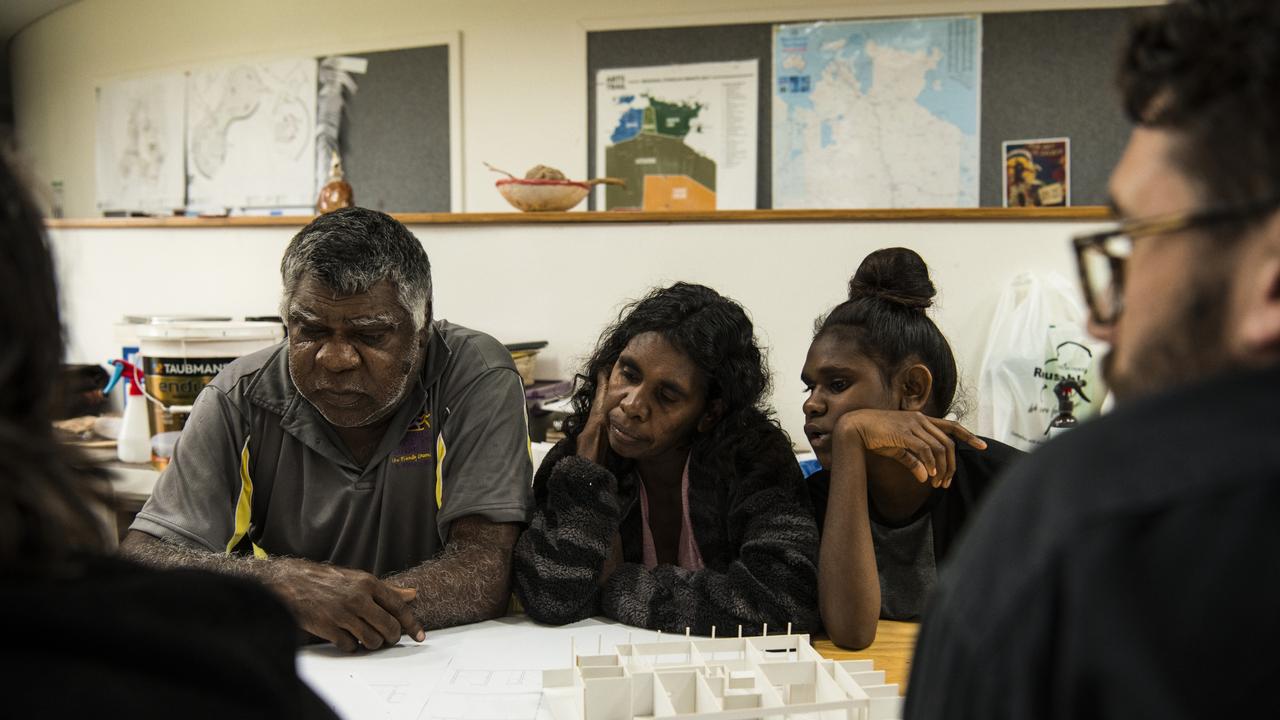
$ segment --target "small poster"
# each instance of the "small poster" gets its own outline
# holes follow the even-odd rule
[[[1070,205],[1069,152],[1069,138],[1052,138],[1043,139],[1007,141],[1003,143],[1004,172],[1004,207],[1065,207]]]
[[[100,211],[139,211],[168,214],[185,205],[184,130],[185,77],[175,72],[107,83],[97,88],[96,141],[95,145],[97,206]]]
[[[266,62],[242,63],[202,68],[190,72],[187,85],[187,205],[201,210],[218,208],[313,207],[315,202],[317,89],[317,60],[306,56]]]
[[[758,100],[758,60],[599,70],[596,79],[596,170],[625,181],[625,187],[609,185],[597,188],[597,208],[612,210],[676,211],[707,211],[719,209],[751,209],[756,207],[756,168]]]

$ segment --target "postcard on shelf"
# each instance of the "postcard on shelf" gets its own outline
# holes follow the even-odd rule
[[[1069,168],[1070,164],[1069,138],[1042,139],[1004,141],[1003,146],[1004,173],[1003,184],[1004,207],[1066,207],[1071,205]]]

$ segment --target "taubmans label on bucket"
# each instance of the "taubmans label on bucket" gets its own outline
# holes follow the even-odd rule
[[[164,406],[191,406],[200,392],[227,365],[237,358],[232,357],[220,358],[172,358],[143,356],[143,366],[147,392]],[[149,406],[152,434],[182,430],[188,415],[184,413],[170,413],[152,402]]]
[[[152,370],[158,374],[172,376],[214,376],[235,358],[217,359],[203,359],[196,361],[189,360],[156,358],[148,370]]]

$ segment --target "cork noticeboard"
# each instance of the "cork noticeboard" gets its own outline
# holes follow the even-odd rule
[[[364,53],[343,53],[368,60],[367,73],[353,76],[359,88],[347,98],[341,144],[345,172],[358,205],[391,213],[450,211],[452,192],[450,54],[446,44]]]

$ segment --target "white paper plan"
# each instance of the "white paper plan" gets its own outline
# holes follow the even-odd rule
[[[621,644],[655,638],[656,633],[595,618],[560,627],[540,626],[523,617],[506,617],[476,624],[429,632],[421,645],[406,638],[395,648],[346,655],[330,645],[307,646],[298,652],[298,672],[344,719],[385,718],[392,720],[534,720],[551,717],[542,704],[542,671],[570,665],[573,651],[607,652]]]

